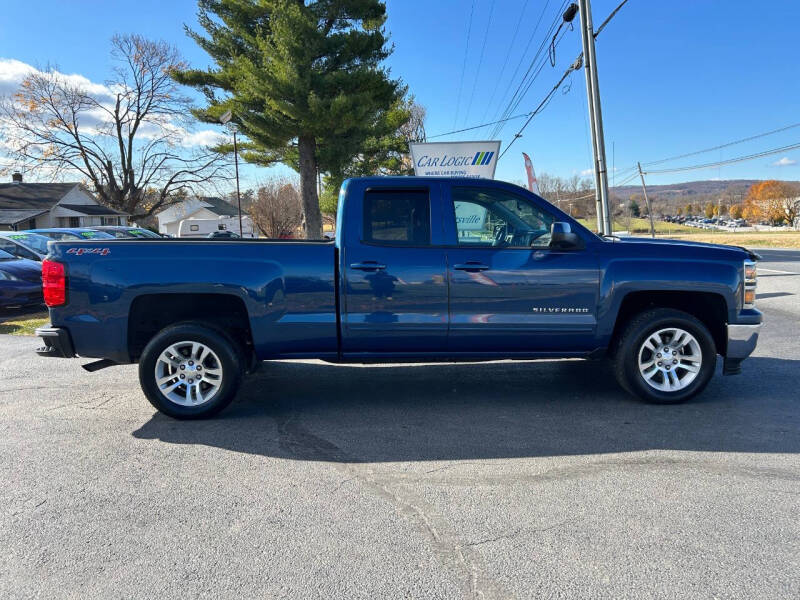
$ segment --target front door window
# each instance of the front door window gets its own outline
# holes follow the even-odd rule
[[[473,247],[524,248],[546,248],[550,242],[550,229],[554,218],[525,198],[500,190],[477,188],[455,187],[452,194],[459,246]]]

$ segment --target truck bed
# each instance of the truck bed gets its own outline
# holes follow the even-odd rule
[[[129,341],[136,336],[137,321],[127,317],[146,301],[149,313],[157,313],[160,306],[170,306],[175,302],[198,303],[214,294],[241,303],[247,316],[254,349],[259,358],[287,358],[330,353],[333,358],[338,350],[335,271],[336,249],[332,242],[252,240],[175,240],[104,240],[100,242],[50,242],[51,258],[66,261],[69,296],[66,306],[51,309],[52,325],[66,327],[83,356],[109,358],[117,362],[132,361]]]

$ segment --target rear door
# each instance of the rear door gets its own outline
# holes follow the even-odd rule
[[[576,250],[557,250],[549,248],[550,226],[558,217],[549,205],[531,195],[502,188],[493,183],[467,183],[450,187],[449,200],[445,204],[445,227],[448,240],[453,242],[448,251],[449,310],[450,314],[449,348],[453,353],[463,351],[500,354],[578,351],[592,349],[594,342],[599,276],[597,261],[589,247]]]
[[[342,273],[342,350],[344,354],[363,353],[377,355],[412,354],[446,350],[448,321],[445,251],[442,244],[440,183],[434,181],[429,185],[404,185],[396,180],[388,180],[391,184],[372,184],[369,179],[350,183],[345,208],[344,244],[340,261]]]

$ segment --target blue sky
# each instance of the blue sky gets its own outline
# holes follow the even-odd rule
[[[797,51],[797,23],[800,19],[800,2],[780,0],[763,7],[746,0],[630,0],[596,40],[609,167],[614,163],[620,172],[641,159],[643,163],[708,147],[800,122],[800,82]],[[466,42],[472,0],[425,2],[388,0],[388,27],[395,50],[388,63],[393,76],[402,78],[428,112],[427,132],[432,135],[493,120],[508,100],[506,89],[514,89],[562,4],[562,0],[475,0],[469,46]],[[0,28],[0,59],[13,59],[36,66],[56,64],[62,72],[79,74],[101,83],[109,73],[108,38],[115,33],[133,32],[173,42],[193,66],[206,67],[210,59],[183,33],[183,25],[196,23],[196,2],[189,0],[122,2],[114,0],[85,0],[78,2],[37,0],[6,2]],[[524,173],[520,151],[531,153],[537,171],[566,176],[591,168],[584,79],[582,71],[572,74],[568,93],[559,92],[499,163],[497,178],[522,181]],[[650,177],[653,184],[700,179],[768,178],[800,179],[800,149],[723,167]],[[581,50],[578,28],[565,34],[556,50],[556,67],[546,64],[514,114],[524,113],[535,107]],[[772,136],[663,165],[670,167],[717,161],[800,142],[800,126]],[[595,27],[618,4],[618,0],[593,0]],[[525,119],[510,121],[499,135],[504,149]],[[486,139],[491,127],[464,134],[436,139]],[[247,167],[243,173],[249,183],[268,175],[265,169]],[[534,37],[530,38],[540,13],[543,19]],[[515,79],[510,79],[520,60],[522,66]]]

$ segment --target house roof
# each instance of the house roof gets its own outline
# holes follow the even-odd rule
[[[45,213],[47,212],[47,210],[37,209],[28,210],[8,209],[0,209],[0,225],[12,226]]]
[[[105,216],[112,215],[126,215],[126,213],[100,205],[86,205],[64,204],[60,204],[59,206],[66,209],[86,215],[101,215]]]
[[[33,209],[48,210],[60,200],[79,183],[5,183],[0,185],[0,209],[33,210]]]
[[[218,197],[197,197],[204,204],[206,209],[220,216],[233,216],[237,214],[237,208],[232,204]]]

